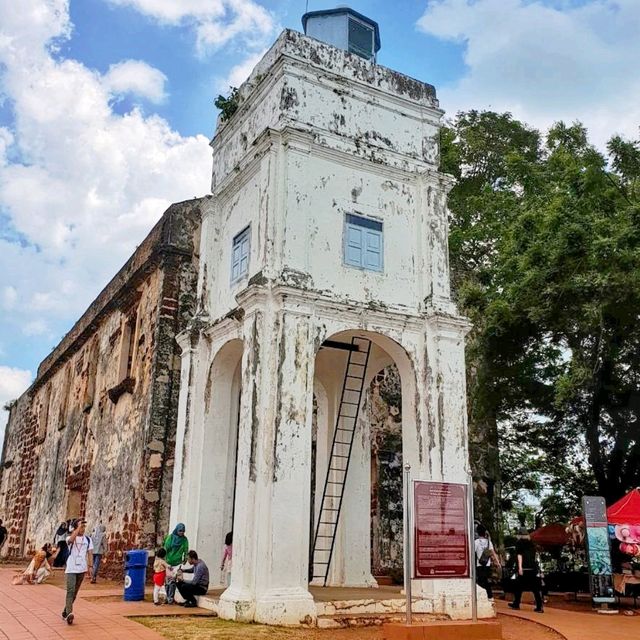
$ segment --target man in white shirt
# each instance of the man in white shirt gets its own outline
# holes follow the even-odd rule
[[[85,519],[80,519],[75,522],[70,534],[67,538],[67,543],[69,550],[69,555],[66,564],[66,601],[65,608],[62,613],[62,618],[66,620],[70,626],[73,622],[74,618],[73,609],[73,605],[85,576],[89,574],[89,569],[92,565],[93,545],[91,539],[85,535],[86,523]]]
[[[493,596],[491,583],[492,561],[499,565],[500,563],[492,543],[491,543],[487,529],[480,523],[477,528],[477,532],[479,536],[475,541],[476,579],[477,584],[486,590],[488,599],[492,600]]]

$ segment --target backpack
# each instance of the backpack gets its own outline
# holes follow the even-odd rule
[[[486,547],[483,550],[478,560],[479,565],[484,567],[488,565],[488,563],[492,557],[492,551],[490,547],[490,543],[487,539]]]

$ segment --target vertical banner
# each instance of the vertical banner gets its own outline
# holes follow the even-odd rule
[[[590,589],[594,603],[610,603],[615,602],[612,578],[612,568],[606,509],[606,504],[604,498],[597,496],[583,496],[583,510],[585,523],[587,551],[590,580]]]
[[[450,578],[470,578],[470,569],[467,496],[467,485],[462,484],[414,481],[414,578],[419,579]]]

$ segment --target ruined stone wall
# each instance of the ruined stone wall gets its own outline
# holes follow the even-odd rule
[[[372,574],[377,575],[390,575],[397,577],[402,575],[403,561],[403,494],[401,386],[399,372],[393,364],[386,368],[375,377],[371,385],[368,397],[370,423],[372,478],[371,486],[372,492],[371,500]]]
[[[106,572],[120,575],[122,551],[142,545],[152,549],[167,531],[179,377],[178,348],[174,338],[194,312],[198,256],[199,200],[172,206],[128,262],[43,364],[35,381],[10,412],[0,470],[0,516],[6,520],[11,533],[3,554],[18,557],[51,540],[60,521],[84,514],[91,528],[101,520],[107,529],[110,552],[106,560]]]
[[[29,452],[36,446],[37,420],[33,414],[29,394],[24,394],[16,402],[11,409],[5,435],[2,460],[3,464],[0,470],[0,514],[8,531],[8,538],[2,550],[2,556],[8,555],[10,549],[21,548],[25,535],[25,527],[31,503],[31,489],[35,468],[35,458]],[[10,425],[18,423],[22,425],[22,430],[11,429]]]

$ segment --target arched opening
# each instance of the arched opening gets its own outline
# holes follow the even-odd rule
[[[374,376],[367,394],[367,401],[371,454],[371,562],[372,572],[378,584],[401,584],[403,579],[403,474],[402,451],[402,395],[400,377],[396,365],[389,365]]]
[[[378,586],[373,574],[393,575],[402,571],[402,456],[405,444],[415,431],[415,377],[410,360],[403,347],[389,337],[378,333],[355,330],[334,334],[322,344],[316,356],[316,429],[314,486],[312,490],[314,509],[311,563],[312,584],[351,587]],[[348,446],[336,446],[336,440],[348,441]],[[318,401],[320,389],[324,395],[322,402]],[[366,361],[366,367],[358,366]]]
[[[204,391],[204,422],[203,459],[200,481],[197,541],[199,554],[215,567],[222,555],[226,533],[233,531],[237,460],[237,446],[241,389],[241,365],[243,346],[242,340],[235,339],[226,343],[216,354],[209,369]],[[225,578],[220,572],[212,572],[211,583],[215,587],[217,580],[223,587]]]

